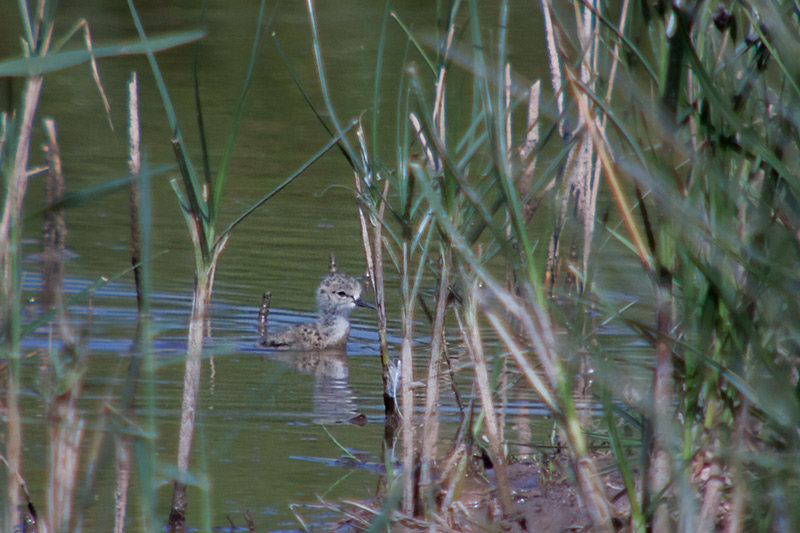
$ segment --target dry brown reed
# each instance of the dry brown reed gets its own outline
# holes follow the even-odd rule
[[[141,268],[140,264],[142,256],[141,230],[139,220],[139,211],[141,207],[141,187],[138,180],[141,170],[141,137],[139,115],[138,76],[134,71],[128,83],[128,169],[131,179],[129,199],[131,250],[131,262],[134,273],[134,280],[137,297],[137,308],[141,311],[142,304],[141,283]]]
[[[480,289],[477,277],[471,277],[467,299],[463,310],[464,318],[460,322],[463,337],[474,368],[475,379],[485,420],[486,435],[489,441],[489,451],[496,477],[496,485],[501,506],[504,515],[509,516],[513,513],[513,503],[508,478],[506,460],[500,425],[492,396],[493,392],[490,382],[483,342],[478,321],[478,306]]]
[[[414,416],[413,371],[414,366],[413,345],[415,300],[410,292],[409,279],[411,272],[409,244],[404,241],[401,252],[401,276],[403,288],[402,327],[402,340],[400,352],[401,376],[401,395],[402,459],[403,469],[402,484],[403,488],[402,509],[405,514],[413,515],[415,511],[415,495],[414,478],[416,447]]]
[[[214,248],[210,260],[202,264],[198,263],[195,278],[195,286],[188,335],[178,440],[178,452],[177,463],[178,471],[184,476],[188,474],[190,456],[194,431],[198,400],[205,329],[217,262],[228,241],[228,235],[224,235]],[[183,532],[186,524],[185,513],[187,505],[187,486],[181,478],[173,482],[173,494],[169,521],[171,529]],[[201,248],[200,240],[203,232],[200,228],[201,221],[197,218],[187,220],[191,237],[197,251]]]
[[[143,294],[141,265],[142,257],[142,237],[139,216],[142,192],[139,180],[141,169],[141,137],[139,113],[138,75],[133,72],[127,86],[128,106],[128,168],[131,179],[129,195],[129,205],[131,248],[131,262],[133,269],[138,311],[137,330],[141,327],[141,314],[143,310]],[[125,529],[130,481],[131,465],[133,457],[131,436],[126,432],[119,432],[116,436],[115,457],[116,479],[114,523],[114,533],[122,533]],[[130,404],[122,406],[127,417],[132,415],[133,401],[133,393],[130,399],[122,398]],[[129,379],[137,380],[139,364],[132,361],[131,365],[136,365],[134,373]],[[134,342],[134,351],[139,349],[139,331]],[[140,354],[135,354],[134,359],[138,361]]]
[[[2,319],[6,323],[17,322],[17,326],[11,326],[19,331],[18,321],[13,318],[13,302],[18,302],[19,298],[15,293],[20,285],[16,264],[12,264],[16,259],[16,253],[10,249],[12,243],[18,243],[20,238],[19,222],[22,203],[28,183],[28,157],[33,127],[33,121],[43,82],[43,76],[35,75],[26,79],[22,102],[22,110],[18,128],[14,134],[16,145],[11,182],[8,187],[0,223],[0,261],[2,265],[4,313]],[[22,477],[22,425],[21,408],[19,404],[19,352],[18,339],[14,339],[12,334],[10,352],[11,364],[9,369],[6,392],[7,398],[7,425],[8,429],[5,458],[8,464],[9,474],[7,480],[7,509],[5,529],[10,531],[20,523],[20,485],[18,480]],[[45,35],[50,35],[51,28]]]
[[[382,370],[383,400],[387,424],[386,444],[391,445],[396,424],[396,398],[391,393],[390,356],[387,335],[387,326],[383,255],[383,228],[386,205],[386,196],[391,182],[386,178],[382,191],[378,195],[376,204],[373,194],[376,190],[372,187],[377,177],[373,172],[367,149],[363,128],[359,120],[356,130],[362,160],[361,171],[354,169],[354,178],[361,239],[364,252],[367,276],[373,289],[377,311],[377,327],[379,338]]]
[[[432,332],[428,369],[425,392],[425,403],[422,428],[422,445],[420,459],[420,472],[419,491],[423,506],[426,512],[435,509],[435,496],[433,492],[433,484],[432,465],[438,454],[436,444],[439,439],[439,432],[438,415],[436,411],[439,400],[439,386],[441,365],[440,358],[444,348],[445,340],[444,332],[450,287],[450,274],[451,262],[448,258],[448,253],[443,250],[440,256],[439,267],[439,278]]]

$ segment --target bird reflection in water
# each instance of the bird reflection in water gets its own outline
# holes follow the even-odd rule
[[[354,396],[349,384],[349,371],[346,348],[339,350],[313,351],[275,351],[261,355],[263,360],[278,361],[289,366],[299,373],[314,376],[313,406],[314,422],[322,424],[351,423],[362,425],[364,415],[358,415]]]

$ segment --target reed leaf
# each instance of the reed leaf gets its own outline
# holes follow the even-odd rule
[[[85,49],[53,52],[46,55],[40,55],[7,60],[0,62],[0,77],[19,77],[40,75],[61,70],[87,62],[93,59],[117,56],[147,54],[166,50],[196,41],[205,37],[205,32],[201,30],[195,30],[187,32],[135,41],[127,43],[94,47],[91,52]]]

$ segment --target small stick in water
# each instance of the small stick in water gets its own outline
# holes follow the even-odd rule
[[[263,346],[267,345],[268,337],[268,317],[271,300],[271,292],[268,291],[263,294],[262,301],[259,312],[258,323],[258,330],[260,338],[259,344]]]

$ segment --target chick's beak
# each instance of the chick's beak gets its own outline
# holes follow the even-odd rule
[[[372,309],[377,309],[375,305],[359,298],[355,300],[355,302],[356,306],[360,307],[364,307]]]

